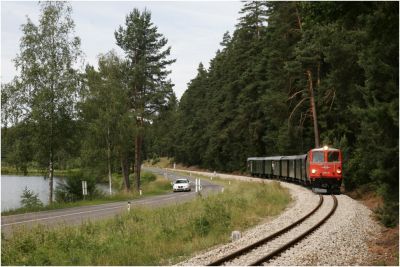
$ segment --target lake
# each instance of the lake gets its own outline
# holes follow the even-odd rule
[[[1,175],[1,211],[4,211],[21,207],[20,201],[22,193],[25,187],[37,194],[40,200],[46,205],[49,201],[49,180],[42,177],[44,176],[28,176],[6,175]],[[58,183],[62,183],[63,180],[55,177],[54,180],[54,190]]]
[[[42,204],[47,205],[49,201],[49,180],[42,177],[44,176],[29,176],[7,175],[1,175],[1,211],[4,211],[21,207],[20,201],[22,193],[25,187],[37,194],[38,194],[39,199],[44,203]],[[54,183],[53,187],[56,188],[58,184],[63,183],[63,179],[61,178],[54,177]],[[108,187],[104,185],[97,185],[97,188],[104,192],[108,193]]]

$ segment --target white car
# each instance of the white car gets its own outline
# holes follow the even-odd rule
[[[178,179],[171,185],[173,186],[173,190],[174,192],[181,191],[191,191],[190,185],[190,181],[187,179]]]

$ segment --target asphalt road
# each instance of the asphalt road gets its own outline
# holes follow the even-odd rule
[[[128,205],[128,201],[122,201],[105,204],[79,207],[62,209],[47,211],[5,216],[1,216],[1,232],[4,233],[5,237],[9,237],[15,229],[22,227],[29,228],[39,224],[49,227],[56,227],[62,225],[77,225],[87,221],[95,221],[110,218],[122,213],[127,212]],[[142,169],[165,176],[172,181],[179,178],[187,178],[193,182],[192,188],[192,192],[181,192],[173,193],[171,188],[171,193],[157,196],[145,197],[139,199],[131,200],[130,208],[133,213],[134,208],[140,206],[144,206],[152,208],[176,204],[188,201],[194,198],[197,194],[194,187],[195,182],[194,178],[187,176],[170,172],[162,169],[154,168],[144,168]],[[206,179],[201,179],[202,191],[202,195],[206,195],[210,193],[221,191],[222,187],[211,183]]]

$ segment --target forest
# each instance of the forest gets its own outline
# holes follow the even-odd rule
[[[132,181],[137,190],[140,186],[140,165],[144,159],[173,158],[177,163],[220,172],[246,172],[247,157],[302,154],[317,146],[327,145],[342,149],[344,156],[343,172],[345,191],[372,191],[382,197],[384,203],[377,213],[386,225],[398,224],[399,174],[399,98],[399,2],[282,2],[252,1],[243,3],[234,33],[226,32],[221,38],[220,48],[206,69],[200,61],[197,71],[180,100],[175,96],[167,67],[176,60],[171,58],[167,40],[151,21],[151,11],[135,9],[126,16],[125,24],[117,28],[113,37],[126,54],[121,58],[112,50],[100,55],[97,69],[87,64],[83,73],[74,68],[74,63],[80,60],[80,38],[70,36],[74,25],[68,3],[41,3],[42,15],[38,26],[29,20],[22,26],[23,36],[15,63],[22,73],[10,83],[2,84],[1,96],[2,112],[1,148],[2,166],[12,166],[25,173],[30,168],[42,169],[50,178],[54,169],[80,169],[98,181],[115,173],[123,174],[125,189],[130,190]]]

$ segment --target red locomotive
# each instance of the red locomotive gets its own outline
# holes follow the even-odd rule
[[[249,172],[254,176],[270,178],[278,178],[292,181],[311,186],[314,192],[327,193],[340,193],[340,188],[342,181],[342,154],[339,149],[331,148],[325,146],[322,148],[311,149],[307,154],[291,156],[255,157],[249,158],[247,160]]]

